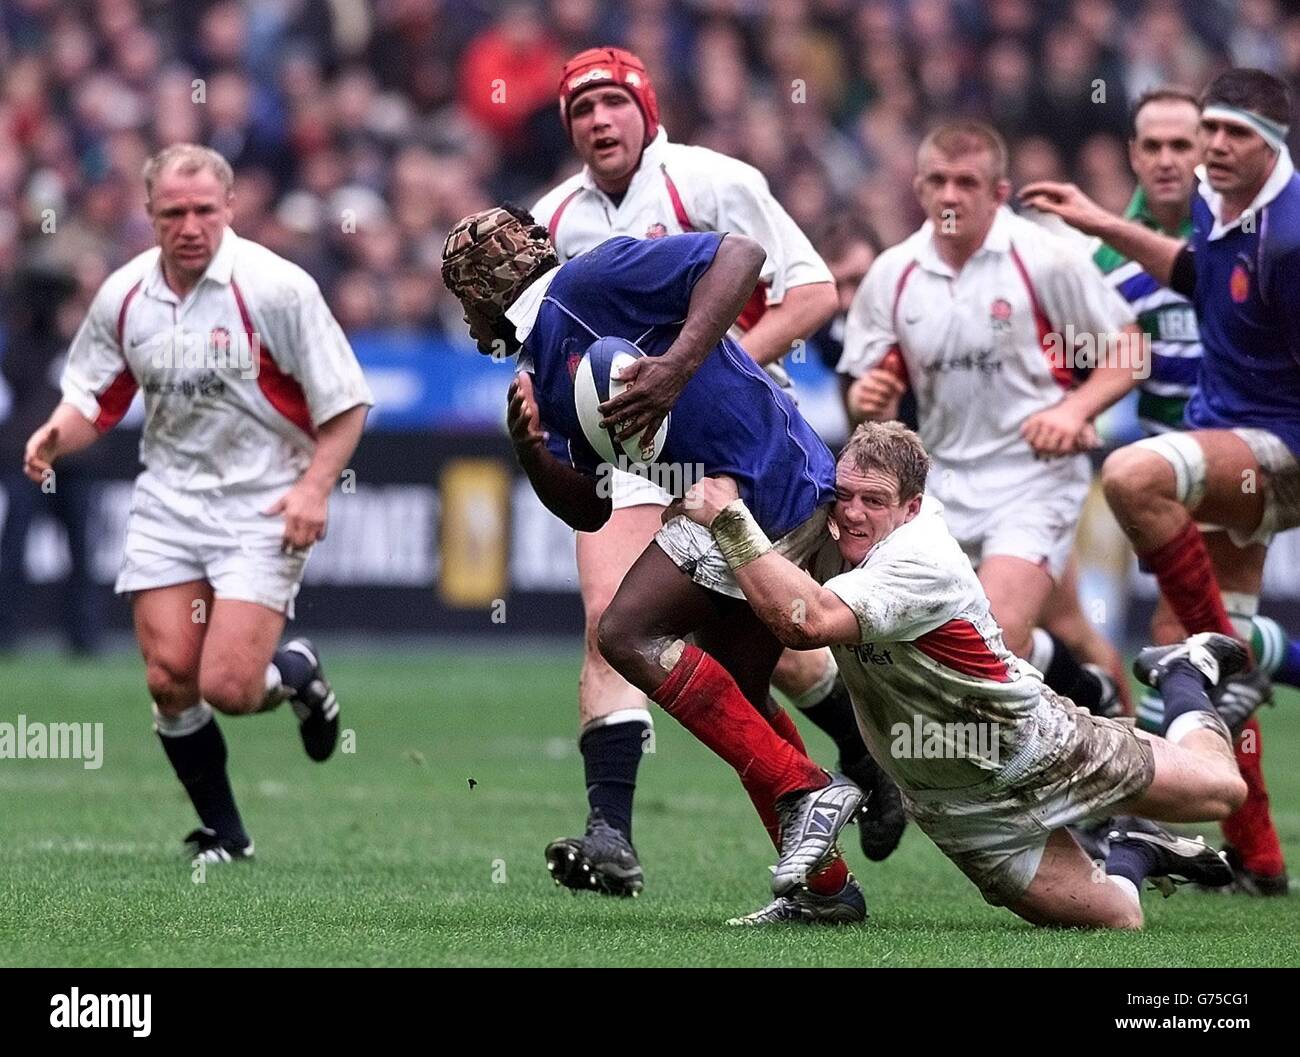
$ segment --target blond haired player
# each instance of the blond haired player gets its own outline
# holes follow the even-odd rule
[[[604,46],[582,52],[567,62],[560,81],[560,113],[584,169],[543,196],[530,212],[546,228],[562,262],[569,260],[619,234],[647,240],[692,231],[730,231],[750,236],[768,252],[758,284],[733,333],[751,357],[787,386],[780,358],[822,326],[838,309],[832,275],[803,233],[771,194],[763,175],[750,165],[705,148],[671,142],[661,125],[652,80],[638,57],[622,49]],[[547,857],[564,864],[575,851],[575,881],[584,887],[589,874],[580,867],[614,842],[609,826],[630,840],[633,796],[645,734],[652,722],[645,695],[616,674],[596,648],[595,628],[634,559],[655,535],[671,496],[649,480],[615,470],[610,477],[614,514],[601,531],[577,534],[577,561],[586,619],[585,651],[579,686],[580,737],[591,817],[587,836],[553,843]],[[813,654],[785,654],[774,678],[774,684],[837,743],[843,770],[873,794],[860,833],[869,858],[884,859],[898,842],[903,822],[898,796],[867,755],[828,650]],[[639,384],[655,385],[648,373]]]
[[[356,447],[372,397],[352,350],[312,278],[295,265],[231,231],[233,173],[224,158],[206,147],[176,144],[151,157],[144,171],[146,203],[158,243],[107,278],[71,346],[62,383],[63,400],[27,444],[24,469],[33,480],[49,479],[59,458],[83,450],[121,420],[137,390],[143,392],[145,415],[140,455],[145,468],[136,483],[116,591],[129,594],[158,736],[202,823],[186,840],[204,861],[227,862],[254,854],[226,775],[226,747],[212,711],[234,716],[269,710],[290,699],[308,756],[326,760],[338,740],[338,704],[311,643],[296,638],[277,648],[313,544],[325,534],[329,493]]]
[[[707,477],[692,488],[682,509],[691,520],[708,527],[755,613],[785,645],[802,649],[832,646],[872,751],[902,787],[911,816],[993,905],[1003,905],[1033,924],[1117,928],[1141,927],[1140,887],[1149,879],[1169,893],[1179,881],[1222,886],[1232,881],[1231,868],[1202,841],[1177,837],[1147,823],[1123,824],[1112,834],[1104,871],[1099,871],[1064,827],[1093,816],[1119,812],[1175,822],[1223,818],[1243,801],[1246,789],[1233,758],[1229,733],[1205,691],[1246,662],[1245,648],[1224,634],[1197,635],[1182,644],[1144,649],[1134,667],[1140,679],[1161,689],[1167,704],[1160,737],[1152,737],[1125,723],[1093,715],[1045,688],[1037,671],[1010,653],[981,584],[944,521],[941,503],[923,494],[930,462],[917,436],[898,423],[869,423],[857,429],[836,464],[836,497],[828,525],[830,536],[806,564],[811,574],[774,549],[728,477]],[[750,921],[789,920],[813,900],[799,889],[783,893]]]
[[[1084,451],[1096,441],[1089,421],[1134,386],[1140,372],[1135,317],[1081,250],[1004,207],[1010,193],[1005,143],[991,127],[965,120],[940,126],[925,137],[918,151],[915,190],[929,218],[920,230],[876,259],[850,310],[840,370],[858,377],[849,394],[850,407],[869,419],[895,418],[898,398],[909,383],[917,399],[919,430],[934,463],[926,491],[943,502],[947,524],[975,567],[1010,650],[1039,668],[1049,686],[1095,713],[1119,710],[1114,681],[1098,668],[1080,664],[1063,643],[1038,627],[1046,602],[1065,570],[1092,470]],[[1099,364],[1078,387],[1073,375],[1077,339],[1090,340]]]

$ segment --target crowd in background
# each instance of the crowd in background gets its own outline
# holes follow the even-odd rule
[[[1275,0],[1143,0],[537,0],[496,4],[480,0],[188,0],[5,0],[0,23],[0,284],[13,300],[23,272],[72,281],[79,295],[57,325],[74,328],[86,298],[109,271],[152,243],[138,173],[147,154],[168,141],[199,140],[226,154],[238,173],[235,229],[299,262],[318,279],[345,328],[459,329],[459,314],[436,279],[442,239],[451,221],[503,197],[525,204],[575,165],[556,114],[556,83],[564,58],[594,43],[619,43],[643,56],[656,81],[665,126],[673,138],[713,147],[758,165],[797,221],[811,229],[836,206],[865,214],[888,245],[912,230],[919,220],[910,187],[914,145],[929,120],[956,113],[986,116],[1012,141],[1014,182],[1069,173],[1106,205],[1123,208],[1131,187],[1123,150],[1127,101],[1151,85],[1172,82],[1199,87],[1223,64],[1255,65],[1300,78],[1300,18]]]

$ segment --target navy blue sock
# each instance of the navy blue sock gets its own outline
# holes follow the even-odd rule
[[[1214,711],[1206,690],[1206,678],[1186,659],[1173,662],[1159,680],[1159,689],[1164,707],[1161,734],[1165,736],[1176,717],[1194,710]]]
[[[210,720],[197,730],[181,736],[158,735],[177,776],[190,798],[203,824],[223,838],[237,844],[247,844],[248,838],[237,808],[226,770],[227,756],[226,743],[215,720]]]
[[[302,654],[280,648],[274,654],[272,662],[280,673],[282,685],[296,693],[301,691],[309,681],[313,670],[312,665]]]
[[[1112,842],[1105,866],[1105,874],[1127,878],[1140,893],[1145,879],[1161,864],[1158,850],[1153,846],[1144,842],[1133,841],[1131,842]]]
[[[632,811],[637,771],[643,753],[644,735],[651,727],[641,720],[594,727],[585,732],[580,739],[579,745],[583,758],[589,805],[593,811],[598,810],[609,825],[621,831],[632,842]]]
[[[821,702],[799,711],[833,740],[838,751],[840,769],[855,764],[868,754],[859,730],[852,703],[842,678],[837,677],[832,690]]]

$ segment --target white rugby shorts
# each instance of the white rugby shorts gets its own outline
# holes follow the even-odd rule
[[[1071,553],[1082,508],[1090,486],[1092,471],[1087,456],[1079,455],[1053,460],[1038,460],[1028,454],[992,459],[977,468],[933,466],[927,482],[926,491],[944,504],[944,521],[976,569],[985,557],[997,555],[1016,557],[1045,567],[1054,580],[1061,577]]]
[[[184,493],[168,486],[146,471],[137,480],[126,529],[123,559],[115,590],[120,594],[159,588],[196,580],[207,580],[217,598],[254,602],[293,618],[293,603],[299,589],[309,551],[287,555],[281,553],[284,517],[262,514],[292,486],[284,484],[271,489],[212,490]]]

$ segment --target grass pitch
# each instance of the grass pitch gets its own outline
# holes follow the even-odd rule
[[[659,713],[655,751],[642,765],[635,835],[648,886],[639,900],[618,901],[557,890],[544,871],[541,848],[553,837],[580,831],[586,812],[580,760],[574,742],[577,657],[572,648],[542,651],[328,649],[324,653],[356,750],[315,766],[302,754],[291,711],[223,722],[237,796],[258,850],[256,862],[211,868],[197,879],[177,844],[196,820],[153,735],[141,664],[133,654],[82,665],[45,653],[0,661],[0,721],[103,722],[105,758],[97,771],[72,760],[0,760],[0,964],[61,966],[436,965],[1213,966],[1300,965],[1300,897],[1259,901],[1182,891],[1169,901],[1146,895],[1147,931],[1138,935],[1036,930],[984,904],[976,891],[913,826],[887,864],[868,864],[848,832],[849,863],[866,887],[872,920],[855,928],[734,930],[721,922],[765,903],[772,851],[731,771]],[[1263,714],[1265,761],[1276,818],[1294,872],[1300,867],[1300,695],[1281,690],[1278,707]],[[832,762],[830,742],[803,724],[813,754]]]

